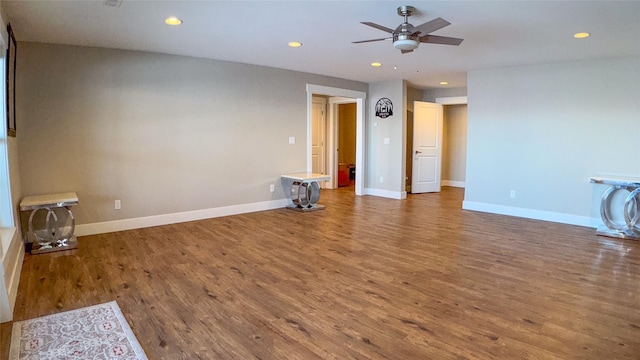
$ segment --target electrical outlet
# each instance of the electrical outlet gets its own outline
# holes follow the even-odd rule
[[[120,210],[121,208],[121,201],[119,200],[115,200],[114,205],[114,206],[116,210]]]
[[[384,180],[383,176],[380,176],[379,182],[382,183],[384,182]]]
[[[516,197],[516,192],[515,190],[511,190],[510,193],[510,198],[512,198],[512,199]]]
[[[296,142],[296,141],[295,137],[291,136],[290,138],[289,136],[289,144],[295,144]]]
[[[271,184],[269,188],[269,190],[271,193],[275,192],[275,185],[273,184]]]

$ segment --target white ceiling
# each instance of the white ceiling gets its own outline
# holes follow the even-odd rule
[[[104,47],[157,52],[240,62],[326,75],[366,82],[372,82],[402,78],[419,88],[439,88],[439,81],[448,80],[450,87],[466,87],[466,74],[469,70],[609,57],[640,56],[640,1],[321,1],[161,1],[123,0],[120,7],[108,7],[102,1],[64,1],[2,0],[3,13],[14,29],[17,40]],[[415,26],[440,16],[452,24],[432,34],[465,38],[460,46],[422,44],[415,52],[402,55],[389,41],[353,45],[352,41],[386,37],[386,33],[359,23],[367,20],[393,29],[403,21],[396,11],[399,5],[412,5],[420,12],[408,20]],[[171,27],[164,24],[164,18],[175,15],[185,22],[180,26]],[[572,35],[583,30],[592,34],[589,39],[575,40]],[[289,48],[286,43],[296,40],[304,44],[300,49]],[[382,68],[373,68],[369,64],[375,61],[383,63]]]

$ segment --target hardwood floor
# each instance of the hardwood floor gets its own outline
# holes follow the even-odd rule
[[[640,241],[596,237],[593,229],[461,210],[462,189],[444,188],[441,194],[410,195],[405,201],[355,196],[346,189],[323,191],[321,201],[327,210],[303,214],[283,209],[152,228],[81,237],[78,250],[25,257],[14,319],[21,320],[116,300],[150,359],[615,359],[640,359]],[[7,358],[11,324],[1,325],[2,358]]]

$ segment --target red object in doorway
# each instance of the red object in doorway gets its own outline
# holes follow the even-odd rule
[[[349,174],[349,170],[347,164],[339,164],[338,173],[338,187],[349,186],[350,184]]]

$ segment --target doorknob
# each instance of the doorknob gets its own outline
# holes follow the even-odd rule
[[[415,153],[418,154],[423,153],[420,151],[416,150]]]

